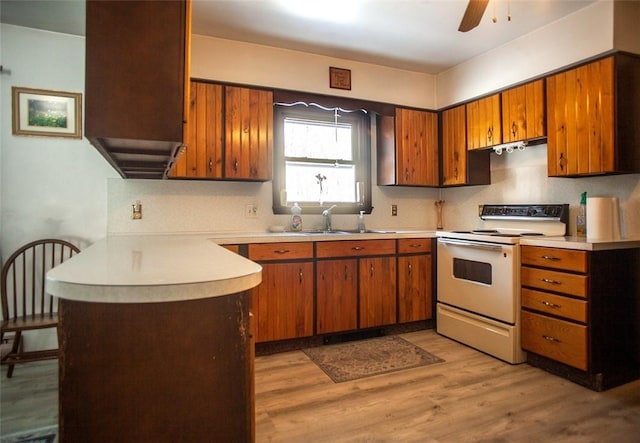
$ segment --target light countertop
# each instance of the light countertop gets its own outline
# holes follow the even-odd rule
[[[640,238],[631,238],[616,240],[595,240],[583,237],[568,236],[566,237],[546,237],[524,238],[520,240],[520,244],[523,245],[547,247],[593,251],[623,249],[640,248]]]
[[[261,281],[261,266],[236,254],[231,252],[209,240],[207,235],[128,235],[124,236],[109,236],[97,242],[47,273],[46,284],[48,292],[63,299],[92,302],[121,303],[143,303],[181,301],[227,295],[244,291],[258,285]]]
[[[213,233],[208,234],[209,238],[219,244],[273,243],[276,242],[298,242],[321,241],[348,240],[388,239],[405,238],[431,238],[435,237],[435,231],[431,230],[406,230],[380,229],[378,230],[373,230],[363,233],[340,231],[336,233],[326,233],[313,231],[293,232],[288,231],[282,232],[235,232]]]

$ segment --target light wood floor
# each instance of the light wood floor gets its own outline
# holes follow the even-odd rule
[[[300,351],[257,357],[256,364],[256,432],[258,442],[568,442],[640,442],[640,380],[602,393],[594,392],[525,364],[512,366],[440,336],[429,330],[401,335],[406,339],[440,357],[447,362],[349,382],[335,384]],[[6,379],[6,367],[2,370],[0,423],[1,434],[6,435],[19,430],[43,427],[57,422],[57,362],[51,361],[18,366],[12,379]]]

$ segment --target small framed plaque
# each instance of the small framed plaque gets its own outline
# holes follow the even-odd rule
[[[330,67],[330,88],[340,89],[347,90],[351,90],[351,70],[334,67]]]

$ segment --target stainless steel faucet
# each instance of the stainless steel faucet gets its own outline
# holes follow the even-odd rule
[[[324,231],[332,231],[331,212],[337,205],[334,205],[324,210],[322,213],[324,224]]]

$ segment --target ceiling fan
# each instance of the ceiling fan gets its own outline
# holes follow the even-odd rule
[[[478,26],[487,7],[489,0],[469,0],[468,4],[458,29],[461,32],[467,32]]]

